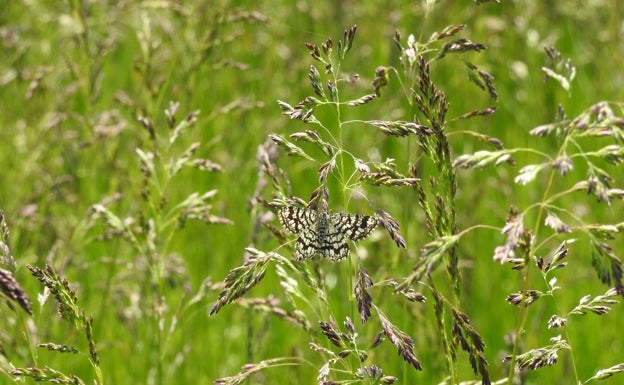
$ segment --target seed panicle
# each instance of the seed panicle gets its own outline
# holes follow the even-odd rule
[[[30,315],[32,316],[33,312],[30,303],[30,299],[26,293],[8,270],[0,269],[0,290],[7,299],[17,304]]]

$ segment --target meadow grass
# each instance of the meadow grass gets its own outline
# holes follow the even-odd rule
[[[622,181],[622,5],[616,0],[545,3],[537,1],[469,2],[269,2],[201,1],[181,2],[15,2],[0,9],[3,55],[0,85],[0,156],[4,167],[0,179],[2,220],[0,285],[6,301],[0,334],[2,383],[39,380],[60,383],[374,383],[522,383],[621,382],[624,358],[618,288],[621,283]],[[349,242],[350,257],[336,262],[323,258],[296,260],[296,238],[278,220],[278,210],[289,207],[367,215],[379,225],[366,239]]]

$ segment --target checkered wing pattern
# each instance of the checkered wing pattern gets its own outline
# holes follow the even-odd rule
[[[319,238],[317,230],[314,226],[306,229],[302,232],[297,240],[295,248],[295,258],[298,260],[309,259],[314,257],[319,251]]]
[[[290,232],[294,234],[300,234],[303,230],[316,227],[317,219],[317,214],[314,210],[293,206],[287,206],[279,210],[278,216],[283,226]]]
[[[377,220],[372,217],[363,215],[343,213],[328,214],[326,210],[317,212],[309,209],[293,206],[289,206],[281,209],[278,213],[282,225],[291,233],[300,234],[295,247],[295,259],[300,260],[312,258],[318,254],[335,261],[346,258],[349,253],[347,238],[356,241],[363,239],[368,236],[377,225]]]
[[[331,215],[331,220],[330,221],[336,228],[340,232],[353,241],[358,241],[367,237],[377,225],[377,220],[376,218],[364,215],[344,213],[336,213]]]
[[[321,255],[332,260],[337,261],[346,258],[349,254],[349,247],[344,234],[340,230],[335,224],[330,221],[327,224],[326,230],[323,236],[319,238],[318,250]]]

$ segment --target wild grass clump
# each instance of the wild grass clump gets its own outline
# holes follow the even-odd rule
[[[302,281],[315,291],[320,299],[329,297],[324,275],[326,258],[340,260],[325,251],[340,247],[345,238],[359,240],[368,233],[365,223],[369,217],[358,214],[329,214],[328,203],[348,205],[353,201],[364,202],[374,210],[374,222],[381,224],[399,247],[409,246],[400,234],[397,220],[366,197],[367,187],[411,188],[427,215],[429,232],[437,237],[453,237],[455,232],[454,213],[455,175],[445,133],[447,104],[445,94],[437,88],[429,76],[429,64],[423,54],[435,52],[430,61],[440,60],[449,54],[484,50],[484,46],[465,39],[457,39],[442,43],[460,32],[465,26],[452,26],[433,36],[426,44],[417,45],[412,36],[405,47],[398,32],[394,39],[401,52],[402,70],[382,66],[376,70],[371,93],[344,99],[342,89],[359,78],[356,74],[346,78],[342,65],[353,45],[357,30],[355,26],[344,31],[343,37],[335,43],[331,38],[319,46],[311,43],[305,44],[312,58],[322,66],[323,73],[314,65],[310,66],[309,79],[314,93],[295,105],[279,100],[283,114],[313,127],[286,137],[275,134],[270,135],[272,142],[290,156],[318,165],[318,187],[307,202],[293,194],[287,172],[267,155],[273,151],[267,144],[261,154],[261,168],[273,188],[270,200],[258,195],[254,200],[271,212],[278,209],[282,225],[291,232],[300,234],[296,243],[297,260],[310,259],[314,275],[310,274],[302,262],[292,266],[308,279]],[[457,344],[467,351],[474,369],[482,375],[484,382],[490,382],[483,351],[483,341],[466,316],[459,309],[460,278],[454,246],[447,242],[448,248],[437,248],[437,257],[427,258],[427,267],[403,279],[384,277],[375,283],[357,254],[350,253],[348,274],[340,278],[348,282],[352,294],[343,296],[341,306],[353,315],[356,308],[362,325],[356,328],[350,317],[345,320],[346,333],[336,329],[335,311],[327,301],[308,303],[311,308],[302,308],[292,297],[305,297],[289,275],[282,284],[295,294],[287,300],[297,313],[307,315],[306,325],[316,323],[331,345],[322,344],[319,349],[326,360],[318,369],[320,382],[344,381],[349,378],[365,381],[371,378],[361,373],[382,373],[383,362],[374,364],[375,370],[367,370],[369,352],[385,339],[395,346],[399,355],[416,370],[423,369],[415,351],[414,339],[401,329],[377,306],[369,292],[374,287],[388,287],[410,301],[423,302],[426,296],[414,291],[412,284],[431,274],[444,257],[454,288],[455,297],[451,301],[436,289],[432,278],[422,287],[432,290],[436,305],[436,314],[447,348],[448,357],[454,357]],[[415,136],[424,153],[436,167],[441,176],[438,183],[431,178],[428,190],[422,186],[415,163],[406,163],[404,171],[391,159],[377,161],[369,159],[365,153],[358,155],[359,148],[344,138],[351,126],[362,128],[370,126],[391,137]],[[341,120],[346,109],[361,108],[378,99],[391,74],[401,79],[409,104],[422,114],[411,121],[361,120]],[[267,227],[282,245],[263,256],[262,263],[249,263],[233,270],[226,279],[225,288],[210,313],[215,313],[225,305],[242,296],[259,283],[270,260],[280,267],[285,258],[277,253],[280,248],[292,249],[286,235],[277,227],[265,221]],[[355,335],[375,336],[368,348],[361,346]],[[486,72],[480,70],[480,78],[495,97],[494,88]],[[314,329],[307,329],[315,347],[321,342]],[[461,118],[490,114],[494,109],[475,111]],[[316,111],[331,110],[333,119],[323,118]],[[448,321],[452,323],[452,338],[446,333]],[[378,376],[388,383],[394,382],[395,377]],[[306,149],[295,142],[310,143]],[[451,319],[446,316],[447,308],[453,313]],[[301,250],[313,250],[302,257]],[[471,64],[470,71],[479,71]],[[435,210],[430,207],[430,198]]]
[[[570,342],[562,334],[551,338],[550,345],[520,353],[530,306],[545,297],[552,298],[557,308],[557,279],[553,275],[565,266],[573,231],[588,237],[593,250],[592,263],[602,283],[614,287],[601,297],[584,296],[579,305],[566,313],[560,308],[546,326],[565,330],[569,315],[606,314],[622,292],[622,263],[606,242],[621,230],[621,224],[587,225],[569,209],[556,203],[565,196],[583,190],[606,204],[622,197],[621,190],[610,185],[613,179],[593,158],[615,166],[622,162],[620,103],[600,102],[572,120],[560,109],[558,122],[533,129],[530,134],[541,136],[553,135],[560,146],[554,157],[530,148],[505,148],[501,140],[478,132],[454,130],[465,120],[494,114],[496,106],[477,109],[449,118],[447,94],[431,79],[431,67],[449,56],[484,51],[485,46],[457,36],[466,26],[450,26],[422,43],[410,35],[406,42],[397,31],[394,41],[399,49],[401,68],[378,66],[372,83],[373,93],[348,98],[347,86],[360,77],[346,72],[342,65],[353,46],[357,27],[348,28],[336,43],[330,38],[320,45],[305,43],[310,55],[323,69],[311,64],[308,76],[313,93],[296,104],[278,101],[284,115],[311,128],[288,135],[271,134],[259,153],[262,193],[254,198],[255,204],[268,212],[257,215],[279,244],[268,253],[248,248],[261,258],[246,259],[246,264],[231,271],[211,314],[243,296],[261,282],[269,265],[275,265],[289,305],[278,313],[298,315],[291,320],[309,334],[311,348],[322,356],[316,365],[319,383],[365,382],[393,383],[397,377],[384,374],[384,360],[373,352],[385,338],[394,345],[399,355],[415,370],[423,370],[413,338],[384,314],[369,291],[386,286],[409,301],[425,302],[427,295],[433,300],[433,314],[448,373],[445,383],[459,384],[466,376],[459,361],[458,349],[464,352],[473,372],[481,378],[480,383],[517,383],[525,371],[555,365],[562,350],[570,352],[575,381],[580,383]],[[522,277],[522,289],[507,296],[507,302],[520,307],[509,353],[503,361],[509,366],[508,377],[492,382],[485,341],[462,306],[461,240],[465,235],[478,230],[497,230],[508,236],[505,244],[492,251],[494,261],[511,265]],[[514,155],[523,151],[544,157],[544,162],[521,167],[515,183],[526,186],[542,172],[550,173],[540,199],[522,211],[513,207],[504,226],[497,228],[476,223],[462,230],[456,221],[458,188],[457,169],[516,165]],[[348,271],[336,270],[327,259],[341,260],[325,250],[342,249],[341,242],[363,227],[361,214],[332,214],[328,206],[368,206],[399,247],[422,250],[412,271],[402,271],[403,276],[369,275],[362,257],[371,243],[362,242],[357,253],[348,253]],[[397,220],[368,197],[369,190],[382,187],[406,188],[423,213],[429,242],[422,244],[406,241],[400,233]],[[419,155],[405,157],[404,171],[391,159],[376,161],[359,152],[358,143],[345,139],[352,125],[360,130],[369,125],[394,138],[414,137]],[[346,111],[377,102],[391,79],[399,80],[407,103],[414,115],[404,120],[343,119]],[[278,166],[275,145],[294,160],[318,166],[318,186],[307,201],[294,195],[287,168]],[[551,47],[546,50],[550,66],[542,69],[568,92],[575,75],[574,66]],[[492,75],[463,58],[468,77],[496,103],[498,96]],[[449,141],[458,134],[476,138],[495,149],[456,156]],[[588,177],[567,190],[555,191],[554,177],[568,174],[575,167],[586,167]],[[346,281],[352,293],[344,293],[335,303],[326,300],[333,295],[326,283],[328,271]],[[614,142],[593,151],[583,150],[582,140],[591,136],[612,138]],[[293,248],[288,236],[270,220],[277,211],[283,228],[298,235],[293,253],[298,263],[286,262]],[[359,314],[359,327],[346,317],[341,331],[336,315],[346,310],[349,315]],[[547,290],[533,289],[531,277],[537,270]],[[245,370],[234,377],[220,378],[217,383],[235,383],[251,373]],[[311,289],[317,299],[310,301],[297,281]],[[556,239],[560,240],[548,256],[538,257]],[[534,228],[524,223],[533,210]],[[424,164],[428,172],[426,179],[421,177]],[[376,336],[362,345],[365,336]],[[410,140],[405,150],[414,151]],[[440,268],[446,269],[446,275],[437,274]],[[554,233],[544,233],[543,224]],[[400,305],[405,312],[410,302]]]
[[[103,383],[102,373],[99,364],[99,359],[93,335],[93,318],[85,315],[84,310],[78,306],[76,294],[66,279],[60,278],[50,265],[43,269],[28,265],[28,268],[36,279],[40,281],[45,287],[44,293],[38,296],[39,305],[43,307],[51,295],[55,298],[58,304],[58,312],[61,318],[69,322],[76,331],[84,334],[86,341],[85,350],[88,350],[88,359],[94,372],[93,377],[97,383]],[[13,376],[31,378],[35,381],[48,381],[52,383],[84,384],[87,383],[75,374],[67,374],[46,366],[37,365],[37,354],[33,348],[45,349],[53,352],[75,354],[80,353],[80,349],[72,345],[43,342],[30,347],[30,358],[34,361],[32,365],[24,368],[14,367],[7,373]],[[11,304],[18,304],[31,318],[34,314],[29,296],[15,279],[11,271],[0,268],[0,290],[7,301],[8,307],[16,316],[16,329],[22,332],[22,337],[27,344],[37,340],[37,336],[29,319],[17,316],[18,310]],[[4,214],[0,212],[0,249],[1,253],[0,262],[1,266],[14,270],[16,264],[9,245],[9,227],[6,222]]]

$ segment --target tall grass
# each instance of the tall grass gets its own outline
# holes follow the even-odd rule
[[[240,383],[353,383],[491,383],[619,383],[624,351],[620,334],[621,248],[622,74],[619,1],[599,1],[546,4],[531,1],[456,5],[449,3],[255,3],[199,1],[183,3],[30,2],[10,4],[0,11],[3,55],[0,95],[2,173],[0,177],[0,209],[4,211],[0,286],[8,304],[2,316],[2,382],[39,381],[74,383]],[[297,252],[312,236],[349,254],[326,252],[313,257]],[[277,220],[281,212],[301,214],[302,228]],[[313,235],[319,217],[334,236]]]

